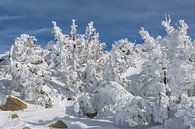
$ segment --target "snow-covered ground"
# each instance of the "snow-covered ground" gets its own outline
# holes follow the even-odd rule
[[[0,121],[1,119],[0,125],[0,129],[21,129],[26,126],[30,127],[33,129],[51,129],[47,126],[51,123],[56,120],[61,120],[65,122],[68,126],[69,129],[129,129],[129,127],[117,127],[113,122],[112,118],[96,118],[92,119],[88,118],[84,118],[76,117],[72,114],[72,115],[65,111],[65,110],[64,106],[54,107],[56,108],[47,109],[39,108],[33,105],[29,105],[28,109],[27,109],[20,111],[13,111],[15,112],[7,111],[0,111]],[[182,120],[177,118],[170,118],[172,119],[166,121],[168,122],[164,125],[160,125],[149,128],[150,129],[185,129],[185,127]],[[19,114],[19,118],[15,119],[11,119],[10,116],[14,113]],[[67,108],[71,108],[71,103],[66,103]]]
[[[34,105],[29,104],[27,109],[20,111],[0,111],[0,121],[1,119],[0,125],[0,129],[21,129],[26,126],[30,127],[33,129],[49,129],[48,125],[54,121],[57,120],[61,120],[65,122],[68,126],[68,128],[73,129],[120,129],[116,127],[115,128],[112,118],[103,118],[99,119],[97,118],[93,119],[87,118],[83,118],[75,117],[74,114],[71,114],[72,111],[68,111],[66,110],[71,110],[72,106],[72,102],[67,102],[62,105],[58,107],[45,109]],[[11,119],[10,116],[14,113],[18,114],[19,118],[15,119]]]

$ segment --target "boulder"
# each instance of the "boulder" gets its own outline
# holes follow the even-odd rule
[[[93,118],[97,116],[97,112],[93,113],[86,113],[85,115],[90,118]]]
[[[67,128],[67,126],[63,121],[59,120],[49,125],[49,127],[54,128]]]
[[[5,104],[0,106],[0,109],[6,111],[13,111],[22,110],[27,108],[27,104],[23,102],[23,101],[16,97],[11,96],[10,95],[7,99]]]
[[[23,129],[32,129],[30,127],[26,126],[26,127],[21,128]]]
[[[19,118],[20,117],[16,114],[12,114],[11,117],[13,119]]]

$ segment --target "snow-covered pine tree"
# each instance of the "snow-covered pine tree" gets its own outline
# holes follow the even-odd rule
[[[105,46],[105,44],[100,42],[99,37],[99,33],[96,32],[96,30],[93,25],[93,22],[90,22],[86,28],[86,31],[84,35],[85,39],[83,43],[83,44],[79,58],[83,62],[85,62],[85,67],[83,67],[84,69],[82,76],[83,76],[83,81],[87,92],[87,90],[90,86],[92,89],[97,88],[100,82],[98,82],[102,79],[103,69],[105,65],[105,59],[103,59],[105,54],[105,53],[103,50]],[[101,61],[104,60],[103,62]]]
[[[49,63],[51,69],[53,69],[53,74],[55,78],[56,79],[61,82],[64,83],[64,88],[69,89],[72,93],[77,94],[79,94],[81,90],[82,84],[82,82],[81,82],[77,72],[78,67],[77,56],[78,56],[77,52],[79,39],[76,38],[78,37],[76,27],[78,26],[75,24],[75,20],[73,20],[73,22],[71,26],[71,30],[70,35],[63,34],[61,29],[57,26],[56,22],[53,22],[53,29],[52,31],[54,36],[54,40],[50,42],[50,43],[47,48],[49,52],[46,57]]]
[[[29,101],[33,101],[35,103],[43,106],[48,107],[52,106],[53,103],[52,98],[52,90],[46,90],[45,80],[46,80],[50,79],[51,75],[50,70],[49,72],[48,66],[44,59],[42,53],[43,55],[42,49],[35,44],[34,41],[37,41],[35,37],[24,34],[23,34],[15,40],[15,44],[12,47],[10,51],[11,69],[12,80],[13,90],[18,90],[25,99]]]
[[[164,26],[168,36],[164,37],[160,42],[161,45],[164,53],[164,59],[162,59],[169,63],[166,65],[167,69],[167,84],[170,86],[171,90],[171,95],[177,97],[177,98],[181,96],[183,93],[192,89],[193,89],[193,84],[190,78],[191,72],[190,74],[190,70],[187,70],[185,66],[187,66],[187,60],[188,62],[190,56],[192,53],[192,43],[191,39],[187,34],[188,25],[182,20],[179,21],[179,25],[178,29],[173,28],[170,24],[171,19],[167,21],[163,21],[162,24]],[[169,29],[167,28],[171,28],[172,31],[168,31]]]
[[[103,77],[104,69],[106,63],[106,59],[105,57],[109,54],[106,54],[104,50],[105,44],[100,42],[99,37],[99,33],[96,32],[96,30],[93,25],[93,22],[90,22],[86,28],[86,30],[84,36],[81,36],[80,42],[82,42],[80,48],[80,53],[78,56],[78,61],[79,59],[81,63],[78,72],[82,72],[81,73],[80,75],[84,86],[84,92],[80,98],[79,99],[79,114],[83,116],[96,116],[98,112],[99,114],[99,109],[97,109],[98,104],[100,103],[95,101],[95,100],[97,92],[96,92],[99,87],[101,87],[101,85]]]
[[[140,81],[138,84],[137,95],[138,95],[150,101],[150,105],[152,109],[152,113],[153,119],[156,122],[163,123],[164,119],[168,118],[169,98],[169,87],[167,86],[166,77],[166,70],[163,64],[165,63],[162,59],[163,57],[160,44],[158,43],[158,39],[153,39],[155,38],[151,37],[149,33],[142,28],[141,27],[140,34],[145,43],[145,47],[147,51],[147,61],[144,63],[142,68],[143,70],[140,75]]]

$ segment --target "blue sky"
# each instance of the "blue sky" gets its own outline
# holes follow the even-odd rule
[[[131,41],[141,42],[141,39],[138,33],[139,28],[143,26],[148,30],[152,36],[163,35],[164,31],[161,26],[161,22],[164,18],[164,14],[170,14],[173,21],[173,25],[176,25],[177,20],[183,19],[190,25],[189,34],[195,39],[195,0],[0,0],[0,53],[1,53],[9,49],[12,43],[14,43],[14,39],[22,33],[27,33],[36,36],[40,45],[44,46],[47,42],[53,38],[51,34],[51,23],[54,19],[61,28],[62,28],[64,33],[69,33],[70,29],[71,19],[75,19],[79,27],[78,28],[79,33],[84,33],[85,27],[89,21],[94,21],[96,29],[100,34],[100,38],[102,42],[106,42],[109,49],[114,41],[124,38],[127,38]]]

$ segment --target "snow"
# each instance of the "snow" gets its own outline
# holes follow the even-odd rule
[[[0,121],[1,119],[0,125],[0,129],[20,129],[25,126],[31,127],[33,129],[51,129],[47,126],[51,123],[56,120],[61,120],[65,122],[68,126],[68,128],[73,129],[129,129],[129,127],[125,127],[115,126],[115,123],[113,123],[113,119],[111,117],[99,118],[89,119],[91,118],[82,118],[76,117],[72,114],[69,114],[69,112],[65,112],[66,109],[64,107],[60,107],[48,109],[44,109],[33,105],[29,105],[28,104],[29,108],[22,111],[16,111],[12,112],[8,111],[0,111]],[[165,124],[166,125],[159,125],[149,128],[150,129],[185,129],[185,127],[182,123],[182,119],[176,118],[172,118],[168,120],[167,120]],[[10,118],[11,113],[12,114],[15,113],[19,115],[19,118],[14,120]],[[71,103],[66,103],[67,107],[67,108],[72,106]]]
[[[120,129],[116,127],[115,128],[111,118],[100,118],[102,119],[97,118],[93,119],[87,118],[82,118],[76,117],[68,113],[71,113],[64,110],[66,110],[63,106],[47,109],[42,108],[34,105],[28,104],[28,109],[27,109],[20,111],[13,111],[15,112],[7,111],[0,111],[0,121],[1,119],[0,125],[0,129],[20,129],[25,126],[31,127],[33,129],[49,129],[48,125],[54,121],[57,120],[61,120],[65,122],[68,126],[68,128],[73,129]],[[14,120],[10,118],[11,114],[12,114],[14,113],[18,114],[19,118]],[[72,103],[67,102],[64,104],[68,107],[66,108],[70,108],[72,107]]]

